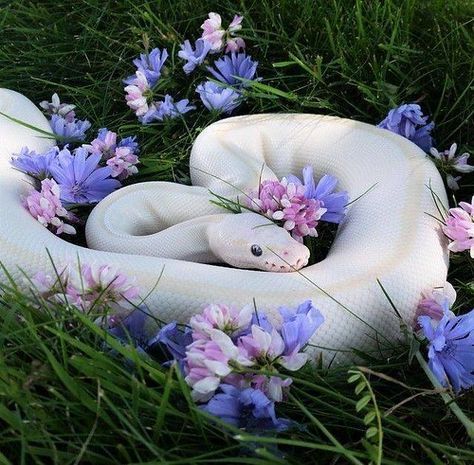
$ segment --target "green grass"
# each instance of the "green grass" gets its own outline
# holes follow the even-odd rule
[[[34,101],[41,101],[57,91],[64,100],[76,104],[78,114],[91,120],[95,129],[105,126],[123,135],[138,134],[144,163],[138,180],[189,181],[187,162],[192,141],[213,119],[202,106],[183,120],[142,127],[124,105],[121,79],[132,72],[131,61],[146,45],[169,48],[171,72],[163,79],[163,90],[180,97],[195,98],[194,89],[203,75],[184,76],[176,57],[178,45],[184,38],[197,39],[200,25],[208,11],[219,11],[227,23],[236,11],[245,15],[244,34],[250,54],[260,62],[259,71],[263,86],[252,88],[240,113],[279,112],[287,111],[333,114],[377,124],[391,107],[406,101],[419,101],[436,122],[437,147],[445,149],[455,140],[463,149],[472,151],[474,68],[473,2],[468,0],[396,1],[297,0],[209,1],[199,0],[137,1],[76,0],[72,1],[0,1],[0,86],[21,91]],[[408,346],[388,360],[366,360],[366,368],[354,384],[348,383],[348,368],[310,369],[297,374],[290,399],[282,405],[279,414],[297,421],[300,427],[276,436],[254,436],[210,420],[190,402],[188,390],[173,370],[168,370],[107,339],[119,354],[112,357],[104,344],[105,335],[84,316],[60,308],[37,310],[38,302],[14,289],[5,291],[0,301],[0,464],[159,464],[249,463],[253,464],[304,463],[335,464],[381,462],[385,464],[466,464],[474,462],[474,452],[464,427],[434,389],[416,359],[410,362]],[[464,256],[453,257],[450,278],[458,291],[460,312],[474,308],[473,261]],[[459,408],[472,417],[474,409],[473,393],[466,393],[456,400]],[[465,177],[463,187],[451,202],[469,199],[474,184],[472,178]],[[134,359],[135,370],[127,370],[122,363],[125,356]],[[357,412],[357,401],[369,402]]]

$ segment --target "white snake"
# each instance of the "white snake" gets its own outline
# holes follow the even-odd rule
[[[40,152],[53,144],[33,130],[0,115],[0,261],[18,282],[22,283],[22,274],[53,269],[47,251],[58,266],[74,262],[108,264],[137,279],[143,293],[151,292],[146,301],[150,311],[164,321],[185,321],[209,302],[241,306],[253,302],[276,318],[278,306],[291,306],[310,298],[323,313],[325,322],[312,341],[315,358],[322,350],[326,363],[335,356],[338,361],[349,360],[351,348],[378,353],[401,339],[400,322],[377,280],[381,283],[406,323],[411,323],[422,292],[444,284],[448,265],[447,245],[435,216],[440,217],[432,196],[447,206],[446,194],[439,173],[418,147],[402,137],[360,122],[326,116],[298,114],[269,114],[229,118],[211,125],[198,136],[193,147],[190,162],[193,187],[161,182],[137,184],[122,189],[106,198],[93,210],[86,228],[89,246],[120,252],[92,250],[68,243],[47,230],[22,207],[21,198],[30,188],[28,178],[8,165],[11,155],[25,146]],[[225,261],[234,265],[280,271],[279,266],[302,266],[307,257],[305,248],[296,244],[283,230],[273,225],[254,229],[256,214],[233,215],[212,204],[209,191],[234,199],[237,192],[232,186],[243,191],[257,187],[263,166],[263,180],[299,173],[305,165],[313,165],[316,177],[328,173],[337,177],[353,199],[365,192],[349,209],[328,255],[323,261],[295,272],[279,273],[231,268],[196,262]],[[32,102],[17,92],[0,89],[0,112],[49,132],[50,128],[45,118]],[[257,242],[264,251],[260,257],[253,256],[249,248]],[[258,215],[258,223],[269,222]],[[162,254],[172,258],[152,256]]]

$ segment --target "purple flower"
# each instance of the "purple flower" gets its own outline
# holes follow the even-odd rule
[[[173,97],[167,94],[164,98],[164,100],[156,103],[157,109],[155,118],[158,120],[162,120],[168,118],[172,119],[181,116],[190,111],[195,109],[196,107],[192,105],[189,105],[189,99],[183,99],[175,103]]]
[[[404,104],[389,111],[387,116],[377,127],[389,130],[406,138],[413,142],[425,151],[429,151],[432,146],[432,138],[429,132],[435,127],[433,122],[427,124],[428,117],[423,115],[420,105],[413,103],[411,104]]]
[[[326,174],[320,180],[316,186],[315,184],[312,166],[306,166],[303,170],[303,183],[298,177],[291,175],[287,176],[288,182],[304,186],[305,190],[304,194],[306,198],[319,200],[323,206],[327,211],[322,215],[321,220],[334,223],[340,223],[345,215],[345,208],[349,200],[347,191],[333,192],[338,182],[337,178]]]
[[[226,45],[226,52],[237,51],[245,48],[245,43],[243,39],[234,35],[242,28],[241,24],[244,16],[235,15],[227,30],[223,30],[221,16],[216,13],[212,12],[208,14],[209,19],[205,20],[201,27],[203,29],[202,38],[210,43],[212,52],[216,53],[222,50],[225,43]]]
[[[88,145],[83,145],[90,153],[95,154],[100,154],[104,160],[106,160],[111,157],[114,153],[117,146],[117,135],[114,131],[110,131],[106,128],[100,129],[96,138]]]
[[[465,315],[452,317],[445,315],[438,323],[428,316],[421,316],[418,320],[424,334],[429,341],[428,348],[429,365],[434,374],[443,386],[448,386],[448,379],[456,393],[463,389],[468,389],[474,385],[474,309]]]
[[[418,305],[415,319],[417,320],[419,316],[428,316],[434,320],[439,321],[444,315],[449,313],[449,315],[454,316],[454,314],[449,310],[456,300],[456,292],[452,285],[448,282],[445,282],[444,286],[432,289],[429,293],[424,293],[423,298]]]
[[[75,119],[75,114],[74,110],[76,105],[61,103],[59,97],[56,92],[52,97],[52,102],[44,101],[40,102],[39,106],[44,110],[46,114],[51,115],[55,114],[60,116],[64,118],[67,122],[72,123]]]
[[[161,344],[165,346],[172,358],[172,360],[177,360],[183,370],[183,365],[187,347],[193,342],[192,332],[190,328],[186,326],[184,330],[179,329],[176,322],[171,322],[160,329],[156,336],[149,340],[148,345],[150,349],[157,344]],[[166,362],[165,365],[167,365],[171,362]]]
[[[106,165],[110,167],[112,170],[111,176],[120,180],[121,181],[139,172],[136,166],[139,162],[138,156],[133,153],[128,147],[119,147],[114,150],[114,155],[106,161]]]
[[[30,151],[27,147],[23,147],[20,152],[12,158],[11,163],[15,168],[36,178],[42,180],[51,177],[51,169],[57,164],[58,148],[54,147],[42,154],[38,154],[34,151]]]
[[[133,60],[133,62],[137,69],[137,71],[143,74],[149,84],[149,87],[154,87],[161,75],[161,70],[165,62],[168,57],[168,53],[166,49],[161,50],[158,48],[153,48],[149,54],[145,53],[140,54],[140,57]],[[137,76],[133,75],[127,78],[123,83],[129,84],[133,84]]]
[[[280,419],[276,417],[274,402],[269,399],[261,390],[250,388],[241,390],[231,385],[225,384],[220,385],[220,392],[214,395],[202,409],[208,413],[219,418],[228,423],[239,428],[244,428],[248,430],[261,430],[275,429],[278,431],[283,431],[289,427],[290,423],[288,420]]]
[[[448,247],[453,252],[461,252],[466,250],[470,250],[470,256],[474,259],[474,196],[473,196],[470,204],[466,202],[460,202],[458,207],[449,209],[446,224],[442,226],[443,231],[446,236],[452,240]]]
[[[154,112],[155,108],[153,104],[149,102],[151,91],[150,85],[144,73],[137,71],[134,76],[129,77],[126,82],[130,83],[123,89],[126,93],[125,99],[128,105],[134,112],[139,119],[139,120],[150,112]]]
[[[54,180],[46,179],[41,182],[41,192],[34,190],[25,198],[24,203],[25,207],[33,217],[45,227],[58,235],[63,233],[72,235],[77,233],[74,227],[64,222],[67,221],[75,221],[74,215],[70,214],[63,206],[60,199],[60,189]]]
[[[183,67],[183,69],[186,74],[190,74],[197,66],[203,63],[209,52],[211,48],[211,44],[207,41],[201,38],[195,42],[195,48],[194,50],[189,40],[185,40],[183,44],[180,45],[181,49],[178,53],[179,57],[187,62]]]
[[[250,192],[246,200],[248,207],[259,213],[262,213],[270,219],[280,222],[285,229],[290,232],[293,238],[301,242],[305,236],[310,236],[317,237],[317,229],[318,221],[326,211],[319,200],[305,198],[305,188],[300,184],[289,183],[287,179],[283,178],[282,181],[274,181],[266,180],[261,183],[258,190]]]
[[[231,88],[216,84],[215,82],[207,81],[197,86],[196,90],[199,94],[202,101],[206,108],[211,111],[215,110],[216,111],[229,114],[242,103],[242,97],[240,93]]]
[[[62,117],[56,114],[53,114],[50,121],[50,125],[52,129],[54,134],[58,136],[62,140],[59,142],[64,143],[64,140],[69,141],[81,141],[85,139],[85,132],[89,129],[91,125],[89,121],[85,120],[79,120],[75,119],[71,121],[69,121]]]
[[[133,152],[137,154],[139,153],[139,145],[136,141],[136,136],[128,136],[120,141],[118,144],[119,147],[127,147]]]
[[[324,321],[324,317],[318,309],[314,307],[311,300],[307,300],[294,309],[283,307],[278,308],[283,320],[281,329],[281,333],[285,346],[284,354],[289,355],[296,351],[300,351],[307,343]]]
[[[108,321],[109,325],[108,333],[125,343],[132,342],[133,346],[140,347],[144,352],[148,346],[148,338],[145,329],[145,324],[147,317],[146,313],[137,308],[124,318],[114,315],[110,317]]]
[[[99,167],[101,156],[92,154],[88,155],[86,149],[82,148],[76,149],[73,155],[66,147],[58,154],[58,165],[53,168],[53,177],[58,182],[61,192],[61,199],[68,203],[73,203],[82,204],[98,202],[120,186],[120,181],[111,178],[112,170],[110,167]]]
[[[255,75],[257,70],[258,62],[253,60],[244,53],[232,53],[215,61],[214,65],[216,69],[210,67],[206,67],[216,79],[226,84],[240,88],[246,87],[250,85],[249,81],[256,79]]]

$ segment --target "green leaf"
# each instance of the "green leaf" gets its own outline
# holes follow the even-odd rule
[[[366,395],[359,400],[356,405],[356,411],[359,412],[364,408],[365,408],[370,401],[371,399],[370,395]]]
[[[355,394],[358,395],[366,388],[366,384],[365,380],[363,380],[356,386],[355,390]]]
[[[375,437],[378,433],[378,429],[377,428],[373,426],[374,427],[370,427],[366,432],[366,438],[370,439],[371,438]]]
[[[374,410],[371,410],[365,415],[364,420],[363,419],[365,425],[367,425],[369,424],[375,419],[376,413]]]

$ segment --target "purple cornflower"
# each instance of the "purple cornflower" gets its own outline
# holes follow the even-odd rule
[[[89,121],[85,120],[81,120],[73,119],[71,122],[62,117],[56,114],[53,114],[50,121],[50,125],[52,129],[54,134],[60,137],[60,143],[62,144],[66,141],[81,141],[85,139],[85,132],[89,129],[91,125]]]
[[[278,431],[284,431],[291,424],[288,420],[276,418],[275,403],[268,398],[261,390],[250,388],[241,390],[229,384],[221,384],[219,388],[220,391],[211,398],[207,404],[201,408],[206,412],[217,417],[234,426],[248,430],[264,430],[275,429]]]
[[[192,332],[190,328],[186,326],[183,331],[179,328],[176,322],[171,322],[160,329],[156,336],[150,339],[148,343],[149,348],[152,349],[158,344],[163,345],[171,356],[171,360],[164,363],[165,366],[169,365],[172,360],[176,360],[183,371],[184,371],[184,361],[186,354],[186,349],[193,341]]]
[[[58,154],[58,165],[52,169],[53,176],[59,185],[61,192],[61,199],[68,203],[84,204],[97,202],[101,200],[121,185],[119,181],[111,178],[112,170],[110,167],[99,167],[101,156],[92,154],[88,155],[86,149],[81,147],[75,150],[73,155],[66,147]]]
[[[317,185],[315,184],[312,166],[306,166],[303,170],[303,183],[298,177],[291,175],[286,177],[288,182],[304,186],[305,190],[304,194],[306,198],[319,200],[326,211],[321,218],[321,220],[334,223],[340,223],[345,215],[345,208],[349,200],[347,191],[333,192],[338,182],[337,178],[326,174],[319,181]]]
[[[53,147],[46,152],[41,154],[31,151],[27,147],[23,147],[20,152],[12,157],[11,164],[17,169],[34,177],[39,180],[42,180],[51,177],[52,173],[52,168],[57,165],[57,158],[59,150],[58,147]]]
[[[178,53],[178,56],[187,62],[183,65],[183,69],[186,74],[190,74],[196,67],[203,63],[209,52],[211,48],[211,43],[201,38],[195,42],[195,47],[194,50],[189,40],[185,40],[183,44],[180,45],[181,49]]]
[[[458,207],[449,209],[446,224],[442,226],[443,231],[446,236],[452,240],[448,247],[453,252],[461,252],[466,250],[470,250],[470,256],[474,259],[474,196],[473,196],[470,204],[466,202],[460,202]]]
[[[430,150],[433,142],[430,133],[434,126],[434,122],[427,123],[428,117],[423,115],[420,105],[414,103],[410,104],[404,104],[389,111],[387,116],[377,127],[385,129],[400,135],[410,140],[426,152]]]
[[[61,103],[59,97],[56,92],[52,97],[52,102],[44,101],[40,102],[39,106],[44,110],[46,114],[51,115],[58,115],[62,117],[69,123],[74,122],[75,118],[75,114],[74,110],[76,105]]]
[[[273,181],[267,180],[263,181],[257,190],[250,192],[246,200],[248,207],[270,219],[280,222],[285,229],[290,232],[293,238],[301,242],[305,236],[310,236],[317,237],[317,229],[318,221],[323,216],[326,211],[319,200],[313,199],[309,199],[305,197],[305,188],[301,185],[290,183],[284,177],[281,181]]]
[[[139,58],[134,59],[133,62],[136,67],[138,72],[142,73],[146,79],[150,87],[154,87],[161,75],[162,68],[165,62],[168,57],[168,53],[166,49],[161,50],[158,48],[153,48],[150,53],[142,53]],[[123,81],[126,84],[135,84],[136,75],[132,75]]]
[[[470,389],[474,384],[474,309],[467,314],[453,317],[446,313],[438,323],[428,316],[422,316],[417,319],[424,334],[429,341],[428,348],[429,367],[442,385],[447,387],[448,379],[456,393],[463,389]]]
[[[216,69],[210,67],[206,67],[216,79],[226,84],[240,88],[246,87],[250,85],[250,81],[257,79],[255,76],[258,64],[258,62],[253,60],[244,53],[231,53],[215,61],[214,65]]]
[[[216,111],[220,113],[225,113],[229,114],[240,105],[242,101],[242,97],[240,93],[231,88],[216,84],[215,82],[207,81],[197,86],[196,91],[199,93],[201,100],[207,109],[211,111]]]
[[[76,234],[75,228],[64,221],[75,221],[74,215],[70,214],[63,206],[60,199],[60,189],[54,180],[48,179],[44,179],[41,183],[41,191],[32,190],[30,194],[25,198],[24,203],[25,207],[33,217],[45,227],[49,229],[56,234],[59,235],[63,233],[68,234]]]
[[[176,102],[175,103],[173,97],[167,94],[165,96],[163,101],[156,102],[157,109],[155,118],[158,120],[162,120],[168,118],[172,119],[173,118],[179,117],[190,111],[195,109],[196,107],[192,105],[189,105],[189,99],[182,99]]]

